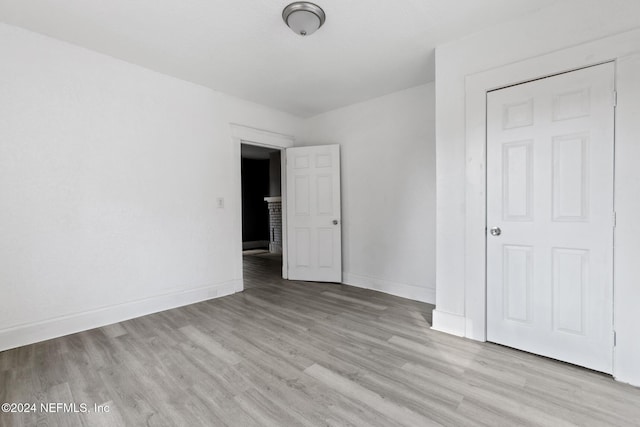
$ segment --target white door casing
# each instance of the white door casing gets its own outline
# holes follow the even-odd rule
[[[324,145],[326,146],[296,147],[286,149],[287,212],[288,264],[288,279],[293,280],[332,282],[340,283],[342,279],[341,246],[340,160],[339,145]]]
[[[608,63],[490,92],[487,100],[487,340],[608,373],[612,372],[613,347],[613,260],[614,64]],[[491,235],[494,228],[500,228],[501,235]]]

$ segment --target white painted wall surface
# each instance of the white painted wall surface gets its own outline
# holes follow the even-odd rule
[[[231,139],[230,121],[288,134],[296,133],[299,119],[285,114],[15,27],[0,24],[0,244],[0,350],[238,291],[241,238],[235,225],[239,218],[240,200],[233,183],[237,150]],[[222,210],[216,204],[218,196],[226,200]]]
[[[466,247],[468,228],[478,214],[466,205],[470,192],[475,188],[472,177],[483,172],[472,169],[478,165],[478,151],[467,152],[466,140],[468,133],[465,120],[470,112],[465,102],[466,92],[465,79],[477,73],[558,51],[625,32],[640,26],[640,2],[633,0],[569,0],[516,20],[437,48],[436,85],[437,203],[437,296],[434,327],[440,330],[481,340],[482,335],[469,312],[469,292],[476,292],[468,286],[476,272],[467,271],[469,257],[475,248]],[[639,238],[629,225],[629,234],[616,233],[616,300],[640,302],[640,290],[620,281],[636,280],[640,273],[631,263],[623,264],[625,257],[619,250],[628,251],[626,257],[636,258],[640,255]],[[640,349],[630,341],[637,340],[637,334],[621,335],[619,330],[614,371],[618,379],[640,385],[640,368],[631,364],[632,360],[640,360]],[[618,175],[623,164],[617,164],[617,190],[628,184],[637,192],[637,170],[629,170],[632,181],[626,173]],[[636,314],[616,302],[616,323],[626,325],[636,323]],[[637,210],[620,199],[617,194],[617,209],[637,217]],[[601,60],[603,55],[591,57],[587,54],[576,62],[584,64]],[[619,183],[620,176],[628,180],[626,184]],[[610,45],[612,50],[617,42],[612,40]],[[617,59],[613,54],[608,59]]]
[[[303,124],[303,135],[297,145],[341,144],[342,177],[343,279],[345,283],[431,303],[435,302],[435,159],[434,130],[434,84],[430,83],[336,110],[308,119]]]

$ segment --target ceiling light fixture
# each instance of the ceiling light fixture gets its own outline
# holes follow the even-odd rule
[[[294,2],[285,7],[282,13],[283,20],[293,31],[302,36],[311,35],[324,24],[326,17],[324,11],[318,6],[309,2]]]

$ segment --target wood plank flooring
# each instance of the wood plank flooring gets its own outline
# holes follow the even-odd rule
[[[65,403],[87,404],[88,413],[44,413],[40,410],[27,414],[0,413],[0,426],[279,426],[521,426],[640,426],[640,389],[615,382],[608,376],[496,345],[470,341],[429,330],[433,306],[348,286],[282,281],[277,260],[249,256],[245,258],[245,292],[0,353],[0,402]],[[94,413],[95,405],[103,405],[110,412]]]

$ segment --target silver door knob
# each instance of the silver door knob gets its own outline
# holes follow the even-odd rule
[[[335,219],[332,221],[333,225],[336,225],[340,222],[336,219]]]
[[[500,236],[501,234],[501,229],[498,227],[492,227],[490,230],[490,234],[493,236]]]

